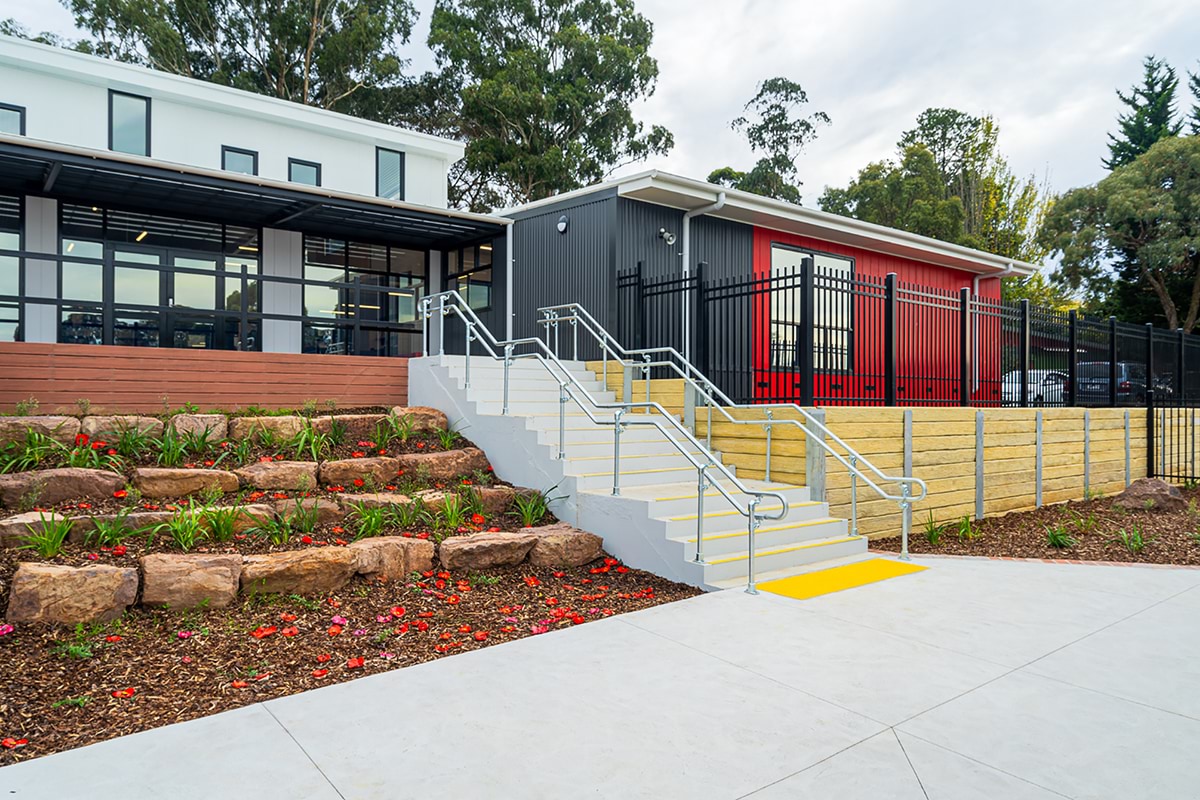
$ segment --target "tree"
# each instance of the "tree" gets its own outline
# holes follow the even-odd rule
[[[1163,61],[1148,55],[1143,61],[1144,69],[1142,84],[1131,88],[1127,95],[1117,90],[1117,96],[1129,111],[1118,115],[1118,134],[1109,134],[1109,158],[1103,160],[1105,168],[1111,170],[1130,163],[1161,139],[1178,135],[1182,124],[1175,121],[1175,96],[1178,80],[1175,70]]]
[[[898,143],[899,162],[878,162],[868,165],[846,189],[827,188],[818,204],[824,210],[905,230],[1024,261],[1039,261],[1046,253],[1035,236],[1048,204],[1048,192],[1031,177],[1018,178],[998,150],[999,127],[990,117],[974,117],[954,109],[932,108],[921,113],[914,128],[903,133]]]
[[[1003,281],[1001,289],[1003,300],[1012,302],[1022,300],[1029,300],[1032,305],[1063,311],[1080,308],[1081,302],[1057,283],[1049,280],[1043,272],[1039,271],[1028,277],[1021,279],[1014,278]]]
[[[496,205],[533,201],[600,180],[622,165],[668,151],[674,145],[670,132],[657,124],[648,130],[632,116],[631,104],[652,95],[658,73],[657,61],[648,54],[654,29],[649,21],[635,11],[632,0],[438,0],[432,15],[429,42],[442,73],[425,76],[415,90],[425,102],[404,116],[423,120],[425,128],[443,126],[467,141],[465,157],[452,173],[451,195],[455,204],[481,211]]]
[[[708,177],[708,181],[734,188],[799,204],[801,199],[796,161],[806,145],[816,137],[818,125],[830,124],[830,117],[820,110],[804,117],[800,111],[808,102],[807,94],[798,83],[782,77],[773,77],[759,84],[757,94],[744,107],[744,114],[732,121],[731,127],[745,135],[752,151],[763,154],[749,172],[741,172],[727,166],[714,170]]]
[[[76,25],[92,36],[75,47],[106,57],[328,109],[343,110],[350,107],[350,98],[365,89],[400,84],[405,61],[400,56],[398,46],[408,41],[416,15],[410,0],[74,0],[62,0],[74,14]],[[378,117],[359,104],[355,110],[365,116]]]
[[[1189,89],[1194,98],[1194,102],[1190,114],[1187,119],[1191,135],[1200,135],[1200,72],[1194,73],[1189,73]]]
[[[1075,289],[1098,277],[1103,278],[1111,258],[1126,255],[1159,300],[1167,327],[1192,332],[1200,314],[1200,137],[1173,137],[1160,140],[1146,152],[1095,185],[1072,190],[1054,203],[1040,236],[1051,251],[1061,254],[1060,275]],[[1171,290],[1182,282],[1188,289],[1181,297]]]

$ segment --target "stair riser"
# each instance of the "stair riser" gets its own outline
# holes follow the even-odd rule
[[[633,471],[675,469],[682,470],[695,468],[687,458],[676,450],[674,454],[663,453],[661,449],[653,455],[641,455],[627,452],[623,447],[619,467],[620,471]],[[613,464],[613,458],[568,460],[565,465],[566,475],[580,475],[610,470]],[[701,456],[695,455],[697,461],[701,460]]]
[[[775,531],[775,530],[756,533],[756,542],[759,550],[765,550],[844,536],[846,535],[846,526],[842,520],[831,520],[829,522]],[[746,554],[747,548],[747,537],[742,535],[734,537],[714,538],[706,537],[704,544],[704,556],[709,560]],[[695,542],[686,542],[685,547],[689,553],[694,553]],[[694,538],[694,532],[686,538]]]
[[[523,369],[512,368],[509,372],[510,383],[517,381],[522,381],[555,386],[563,372],[554,367],[546,367],[539,365],[528,365]],[[481,362],[474,362],[470,371],[473,388],[477,380],[484,383],[494,383],[502,386],[504,374],[502,365],[485,365]],[[585,386],[602,386],[601,382],[591,373],[568,369],[567,374],[573,378],[575,382]],[[460,367],[448,369],[447,375],[461,382],[466,376],[466,370]]]
[[[594,430],[584,431],[567,429],[566,434],[567,447],[590,448],[581,452],[581,455],[611,454],[613,447],[613,429],[597,426]],[[622,449],[631,444],[666,443],[664,438],[657,430],[622,433]],[[558,446],[558,428],[554,428],[539,431],[538,438],[539,442]]]
[[[660,519],[676,516],[695,514],[697,505],[696,500],[694,496],[668,500],[655,500],[649,515]],[[806,502],[809,497],[808,491],[802,486],[779,491],[789,503]],[[728,501],[722,496],[718,494],[705,496],[705,508],[711,510],[725,510],[730,507]],[[735,500],[744,506],[750,498],[735,492],[731,492]],[[769,505],[776,504],[774,498],[769,498],[764,502]],[[691,477],[695,478],[694,471]]]
[[[551,386],[544,390],[536,389],[510,390],[509,397],[510,411],[526,403],[543,403],[552,405],[552,409],[556,414],[559,397],[557,386]],[[472,401],[492,403],[502,406],[504,397],[501,387],[477,388],[473,383],[469,390]],[[589,392],[590,397],[599,403],[612,403],[617,401],[612,392]],[[578,411],[579,405],[568,398],[568,412]],[[584,401],[588,408],[594,407]]]
[[[679,451],[673,444],[660,438],[647,441],[621,441],[621,457],[636,455],[641,456],[653,454],[660,454],[664,456],[678,455]],[[593,463],[611,462],[614,448],[612,441],[588,444],[568,443],[565,448],[569,459],[597,459]],[[557,438],[555,434],[547,443],[557,451]]]
[[[695,475],[694,470],[673,470],[665,472],[621,474],[620,485],[624,487],[643,486],[666,482],[676,482],[684,480],[690,475]],[[577,487],[582,490],[598,490],[611,489],[613,477],[609,475],[576,476]]]
[[[544,379],[522,378],[511,378],[509,384],[510,392],[537,392],[544,396],[558,397],[558,382],[549,377]],[[490,375],[482,376],[472,372],[470,392],[472,397],[481,392],[502,397],[503,389],[502,377]],[[580,381],[582,388],[594,396],[606,391],[599,382],[587,381]],[[460,389],[465,387],[465,375],[454,376]]]
[[[771,520],[761,522],[762,526],[771,527],[796,524],[829,517],[828,508],[823,504],[809,506],[800,506],[790,507],[785,518],[778,521]],[[740,514],[729,514],[716,517],[705,517],[704,529],[707,534],[745,530],[747,518]],[[696,519],[688,520],[670,520],[665,523],[668,538],[694,537],[696,530]],[[711,498],[706,498],[705,506],[707,510],[718,511],[730,510],[730,504],[723,498],[717,498],[717,502],[710,502]]]
[[[573,403],[568,406],[566,421],[566,428],[592,426],[604,433],[611,441],[614,436],[613,425],[614,413],[612,409],[590,409],[595,417],[603,422],[594,422]],[[522,415],[526,420],[526,427],[535,430],[557,432],[559,424],[557,402],[552,413],[536,413],[532,415]],[[626,424],[622,436],[623,442],[627,433],[643,433],[650,432],[659,437],[665,436],[655,424]],[[656,416],[657,423],[670,432],[672,437],[681,441],[686,441],[683,435],[660,416]],[[500,414],[501,404],[489,405],[489,410],[480,410],[485,414]],[[510,413],[517,414],[510,408]]]
[[[758,556],[755,560],[756,574],[797,567],[822,561],[867,552],[867,540],[863,538],[821,546],[811,547],[770,556]],[[747,574],[747,562],[742,560],[721,564],[710,564],[705,567],[705,581],[709,583],[737,578],[744,578]]]

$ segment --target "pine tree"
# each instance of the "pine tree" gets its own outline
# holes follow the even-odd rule
[[[1175,95],[1179,83],[1176,71],[1164,61],[1148,55],[1144,61],[1143,85],[1132,87],[1128,95],[1117,90],[1118,98],[1130,110],[1118,117],[1118,134],[1109,134],[1110,157],[1102,162],[1110,171],[1133,161],[1161,139],[1178,135],[1183,123],[1175,121]]]
[[[1200,135],[1200,72],[1194,73],[1189,73],[1189,85],[1190,91],[1195,100],[1190,114],[1187,120],[1192,135]]]

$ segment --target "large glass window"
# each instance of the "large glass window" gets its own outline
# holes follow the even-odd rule
[[[808,323],[803,318],[802,264],[807,258],[813,261],[813,368],[818,371],[845,372],[852,368],[852,297],[853,259],[773,244],[771,252],[771,273],[772,281],[770,335],[770,361],[772,368],[787,370],[800,369],[799,348],[801,326]]]
[[[25,135],[25,108],[18,106],[0,103],[0,134],[19,135]]]
[[[17,300],[21,293],[21,259],[12,253],[21,251],[21,200],[17,197],[0,195],[0,341],[17,341],[21,339],[20,330],[20,307]]]
[[[376,167],[377,183],[377,196],[393,200],[404,200],[405,160],[405,153],[383,148],[377,148],[377,163]]]
[[[150,156],[150,98],[113,91],[109,92],[109,149],[118,152],[144,156]]]
[[[227,146],[222,146],[222,169],[249,175],[258,175],[258,152]]]
[[[476,310],[484,310],[490,308],[492,303],[492,258],[493,248],[491,244],[481,244],[448,253],[447,275],[449,289],[457,290],[466,300],[469,306]]]
[[[289,158],[288,167],[289,181],[316,187],[321,186],[321,165],[318,163]]]

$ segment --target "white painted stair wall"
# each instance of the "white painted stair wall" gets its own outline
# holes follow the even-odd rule
[[[595,423],[573,402],[567,402],[565,458],[559,460],[559,383],[541,363],[533,359],[516,360],[511,366],[509,415],[503,415],[503,363],[483,356],[471,358],[471,387],[465,387],[466,367],[464,357],[442,355],[409,360],[409,404],[438,408],[447,414],[453,426],[485,451],[499,476],[515,484],[554,492],[553,512],[561,519],[603,537],[608,551],[631,566],[699,587],[720,588],[745,583],[748,565],[747,520],[711,486],[705,494],[703,563],[696,563],[697,471],[667,435],[652,425],[629,424],[621,436],[620,495],[612,495],[614,427]],[[742,480],[748,489],[776,491],[787,497],[789,509],[782,521],[764,520],[757,531],[755,568],[759,577],[781,577],[820,561],[865,553],[867,539],[848,535],[846,520],[830,518],[827,504],[811,500],[806,487]],[[615,402],[615,398],[581,362],[563,362],[595,402]],[[721,476],[742,508],[750,501]],[[768,497],[759,510],[772,514],[781,506]],[[596,418],[612,419],[614,411],[591,409]],[[626,415],[628,421],[642,415]]]

